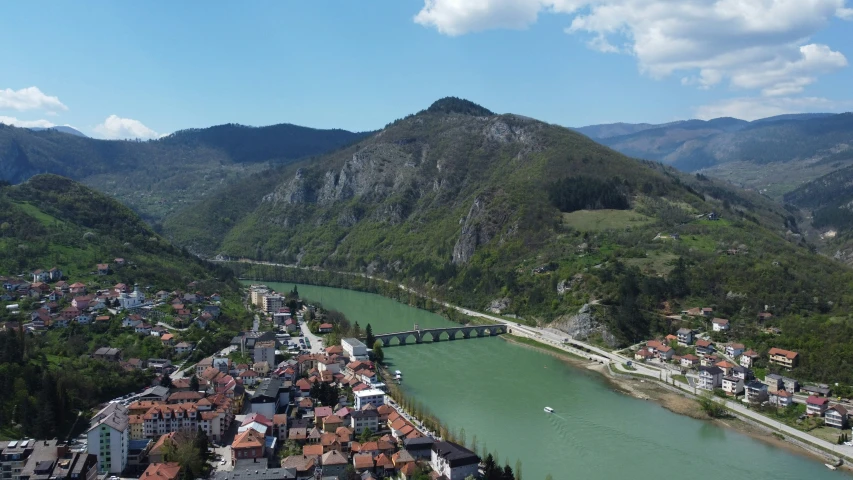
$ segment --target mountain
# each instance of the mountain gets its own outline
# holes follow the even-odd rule
[[[51,173],[71,178],[114,196],[152,222],[159,222],[172,211],[193,203],[216,189],[251,173],[260,171],[270,166],[332,151],[364,137],[366,133],[356,133],[339,130],[320,130],[286,124],[263,127],[249,127],[233,124],[177,132],[167,137],[151,141],[109,141],[71,135],[52,129],[38,131],[0,125],[0,179],[17,184],[38,173]]]
[[[35,131],[52,130],[60,132],[78,136],[88,138],[85,134],[69,126],[56,126],[47,128],[35,127],[30,127],[30,130]]]
[[[38,175],[19,185],[0,187],[0,267],[1,274],[23,274],[27,278],[34,269],[58,267],[70,278],[96,277],[92,273],[98,263],[113,263],[114,258],[124,258],[128,264],[114,277],[110,275],[101,280],[156,286],[169,289],[184,289],[189,282],[197,281],[200,288],[224,292],[235,290],[235,284],[224,283],[231,275],[170,244],[167,240],[157,234],[130,209],[111,198],[74,181],[54,175]]]
[[[502,114],[441,102],[449,108],[428,109],[392,123],[368,138],[331,154],[277,168],[265,174],[245,178],[169,218],[162,227],[166,235],[195,252],[370,274],[401,282],[462,305],[517,315],[529,322],[557,325],[574,335],[613,345],[630,343],[657,333],[668,333],[678,322],[659,313],[709,304],[737,326],[738,338],[758,347],[766,340],[754,319],[769,304],[784,331],[810,314],[814,319],[838,309],[853,274],[842,265],[815,254],[801,240],[793,216],[769,199],[699,175],[688,175],[655,162],[633,160],[571,130],[513,114]],[[265,278],[265,267],[234,266],[249,278]],[[287,273],[290,280],[317,281],[311,268]],[[771,341],[793,347],[806,337],[784,335]],[[822,354],[815,348],[808,350],[815,360]],[[576,315],[582,306],[593,315]]]
[[[583,127],[578,130],[629,156],[659,161],[685,171],[696,171],[731,182],[742,187],[757,189],[777,199],[802,184],[853,163],[853,114],[821,114],[782,115],[748,122],[730,118],[720,118],[707,121],[691,120],[660,125],[636,124],[623,124]],[[622,135],[610,135],[619,131],[629,132]]]

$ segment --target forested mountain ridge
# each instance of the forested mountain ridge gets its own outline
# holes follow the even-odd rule
[[[52,129],[37,131],[0,124],[0,179],[17,184],[38,173],[53,173],[77,180],[117,198],[151,222],[158,222],[175,210],[192,203],[215,190],[253,172],[260,171],[270,166],[332,151],[364,137],[367,133],[356,133],[339,130],[320,130],[286,124],[263,127],[249,127],[233,124],[181,131],[157,140],[147,141],[128,141],[100,140],[71,135]]]
[[[594,302],[595,319],[582,333],[609,344],[628,343],[672,327],[659,313],[699,305],[713,305],[747,338],[762,338],[754,318],[769,304],[781,322],[807,315],[841,312],[853,303],[848,287],[853,284],[853,274],[841,265],[812,253],[801,241],[793,215],[763,196],[733,188],[701,175],[688,175],[657,163],[632,160],[571,130],[511,114],[496,115],[469,108],[426,110],[393,123],[361,142],[310,162],[300,162],[233,184],[225,193],[175,215],[164,224],[164,233],[195,252],[366,273],[407,282],[460,305],[518,315],[530,321],[577,327],[575,314],[582,305]],[[777,340],[781,346],[794,346],[795,338]]]

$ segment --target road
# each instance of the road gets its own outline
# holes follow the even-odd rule
[[[309,349],[310,353],[324,353],[324,347],[322,342],[322,338],[314,334],[309,330],[307,322],[302,322],[299,324],[302,332],[303,336],[311,345]]]
[[[168,324],[161,321],[162,322],[157,322],[156,326],[161,326],[167,329],[167,330],[176,331],[180,331],[182,332],[187,330],[190,328],[180,328],[174,327]]]

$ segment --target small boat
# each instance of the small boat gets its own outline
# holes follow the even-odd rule
[[[400,370],[396,370],[395,373],[396,376],[402,376],[402,372]]]
[[[824,464],[828,469],[833,470],[837,470],[837,467],[834,465],[827,463]]]
[[[550,407],[546,406],[545,408],[544,406],[544,411],[547,413],[554,413],[554,409]]]

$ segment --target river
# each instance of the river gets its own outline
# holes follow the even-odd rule
[[[463,428],[469,444],[475,434],[478,444],[498,453],[501,461],[513,465],[520,458],[524,480],[542,480],[550,473],[555,480],[629,478],[633,480],[658,480],[662,478],[819,479],[838,478],[844,474],[827,470],[821,463],[756,440],[739,433],[669,412],[653,402],[638,400],[614,391],[599,375],[570,366],[549,355],[495,337],[385,348],[386,360],[404,373],[403,387],[453,429]],[[299,292],[303,299],[320,302],[327,308],[338,310],[364,329],[369,322],[376,333],[411,329],[416,322],[423,327],[454,325],[443,317],[376,295],[334,288],[298,285]],[[294,284],[266,283],[278,291],[289,291]],[[553,416],[542,412],[545,405],[555,409]]]

